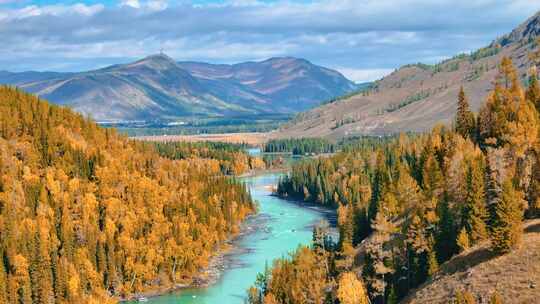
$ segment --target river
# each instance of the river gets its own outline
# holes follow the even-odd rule
[[[257,176],[242,178],[248,185],[254,200],[259,203],[259,213],[249,218],[247,224],[253,230],[239,238],[235,243],[235,249],[226,257],[227,265],[219,280],[208,288],[184,289],[170,294],[149,298],[147,303],[158,304],[183,303],[200,304],[239,304],[244,303],[247,289],[254,283],[257,273],[263,272],[266,264],[270,265],[274,259],[285,256],[301,244],[310,244],[312,237],[312,227],[326,217],[323,213],[313,209],[300,206],[289,201],[283,200],[271,195],[271,187],[277,184],[280,174],[265,174]]]

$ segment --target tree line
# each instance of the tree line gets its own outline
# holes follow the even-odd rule
[[[335,153],[335,145],[327,140],[319,138],[290,138],[288,139],[273,139],[267,142],[264,146],[263,152],[268,153],[277,153],[286,152],[291,153],[294,155],[319,154],[324,153]]]
[[[107,303],[154,288],[166,288],[181,283],[189,283],[208,263],[209,259],[226,239],[238,232],[240,222],[257,209],[245,185],[225,176],[222,168],[226,157],[218,160],[202,146],[191,146],[184,158],[168,154],[175,149],[132,141],[113,130],[98,127],[95,122],[65,108],[53,105],[13,88],[0,86],[0,303]]]
[[[455,255],[483,242],[489,242],[491,250],[498,254],[506,254],[520,245],[523,231],[522,224],[525,218],[540,217],[540,149],[539,132],[540,90],[535,65],[531,69],[528,88],[524,90],[511,60],[503,58],[494,86],[478,114],[471,112],[464,89],[459,92],[456,118],[452,128],[437,126],[428,134],[413,136],[402,135],[381,142],[369,141],[331,157],[306,160],[294,165],[290,173],[279,181],[277,195],[311,202],[337,209],[340,240],[333,246],[325,242],[320,232],[314,233],[314,244],[310,247],[300,248],[289,257],[277,260],[248,292],[250,303],[369,303],[396,303],[412,290],[435,275],[440,265]],[[475,299],[469,291],[456,291],[455,303],[474,303]],[[501,303],[497,291],[490,296],[492,303]]]
[[[243,144],[237,144],[218,142],[159,142],[154,144],[158,153],[162,156],[171,159],[189,159],[193,158],[218,160],[220,165],[221,172],[226,175],[239,175],[250,170],[263,169],[267,166],[261,158],[251,156],[246,153],[247,145]]]

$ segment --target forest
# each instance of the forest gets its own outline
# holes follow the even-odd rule
[[[53,105],[13,88],[0,87],[0,257],[0,303],[110,303],[150,289],[171,287],[179,283],[189,284],[225,240],[238,232],[240,222],[257,209],[245,185],[223,174],[236,173],[251,165],[247,157],[240,161],[245,163],[231,164],[227,155],[239,151],[231,150],[217,155],[213,147],[201,145],[153,145],[129,140],[112,129],[102,129],[93,121],[62,107]]]
[[[430,133],[412,136],[403,134],[398,137],[363,142],[331,157],[306,160],[294,165],[290,173],[281,180],[276,191],[278,195],[305,201],[336,209],[338,217],[339,240],[333,243],[323,226],[314,230],[312,246],[299,248],[288,257],[276,260],[266,272],[259,275],[255,284],[247,292],[251,304],[296,303],[397,303],[412,290],[433,277],[441,265],[455,255],[482,242],[489,242],[491,252],[502,256],[521,245],[523,220],[540,217],[540,150],[539,131],[540,91],[536,67],[532,65],[527,88],[523,87],[511,60],[504,57],[499,67],[499,72],[492,89],[478,114],[472,112],[464,89],[459,93],[455,121],[452,127],[437,126]],[[469,290],[456,290],[454,302],[471,304],[477,302]],[[491,303],[502,303],[497,289],[482,297]]]
[[[291,138],[289,139],[273,139],[268,141],[264,146],[263,152],[268,153],[280,153],[284,152],[291,153],[294,155],[319,154],[324,153],[335,153],[335,145],[327,140],[319,138],[299,138],[297,139]]]
[[[248,145],[242,144],[237,144],[218,142],[158,142],[154,144],[158,153],[162,156],[171,159],[182,159],[197,158],[218,160],[220,167],[222,173],[226,175],[239,175],[250,170],[263,169],[266,167],[265,162],[260,158],[248,155],[245,151]]]

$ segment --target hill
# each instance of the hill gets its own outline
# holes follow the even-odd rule
[[[486,303],[492,293],[497,290],[504,303],[534,303],[538,300],[540,279],[540,228],[540,220],[536,219],[525,223],[524,238],[522,247],[504,256],[495,256],[489,251],[488,244],[484,243],[456,256],[441,266],[439,273],[435,275],[433,279],[421,286],[408,297],[401,303],[448,303],[448,299],[455,296],[456,291],[463,290],[469,291],[478,299],[477,303]]]
[[[404,66],[376,82],[369,91],[327,104],[306,112],[298,114],[296,118],[280,130],[278,137],[323,137],[338,138],[357,135],[377,135],[395,133],[403,131],[422,132],[430,130],[434,125],[440,123],[450,125],[454,116],[459,89],[463,86],[465,91],[470,98],[472,109],[477,111],[484,102],[488,92],[492,88],[498,65],[504,56],[510,57],[517,66],[521,80],[525,81],[530,64],[527,54],[537,47],[535,40],[540,34],[540,12],[508,34],[496,40],[488,46],[469,54],[461,54],[435,65],[415,64]]]
[[[3,261],[0,265],[0,303],[109,303],[147,290],[164,289],[191,282],[207,264],[225,240],[238,232],[241,221],[256,209],[244,184],[226,177],[224,173],[240,173],[248,169],[252,160],[237,147],[203,144],[160,144],[156,147],[151,144],[131,141],[112,130],[98,127],[96,123],[66,108],[53,105],[15,89],[0,87],[0,249]]]
[[[249,303],[337,303],[353,303],[396,304],[401,300],[414,299],[407,303],[447,303],[466,304],[483,303],[496,292],[508,303],[536,303],[538,298],[539,254],[538,229],[540,212],[540,148],[539,135],[540,85],[535,74],[530,76],[528,89],[522,86],[517,70],[509,58],[503,58],[494,86],[477,116],[471,110],[465,94],[461,92],[455,127],[436,126],[430,133],[348,139],[341,152],[327,157],[315,158],[293,164],[289,174],[279,180],[276,195],[336,209],[339,240],[334,239],[324,225],[314,229],[312,247],[300,248],[289,256],[274,261],[272,269],[258,276],[256,283],[248,292]],[[481,295],[484,300],[476,302],[475,295]],[[524,220],[531,220],[523,232]]]
[[[154,120],[165,120],[183,117],[213,117],[252,116],[281,113],[286,114],[308,109],[332,98],[355,90],[356,85],[337,72],[313,64],[303,59],[289,58],[275,58],[260,62],[251,62],[233,65],[214,65],[202,63],[178,63],[164,54],[150,56],[132,63],[112,66],[97,70],[78,73],[30,72],[17,73],[0,72],[0,83],[14,85],[28,92],[33,93],[62,105],[68,106],[99,121]]]

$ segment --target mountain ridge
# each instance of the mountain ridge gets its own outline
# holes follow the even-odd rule
[[[208,68],[207,73],[227,67],[235,67],[230,72],[228,77],[219,77],[214,74],[206,75],[200,71],[186,69],[183,64],[162,53],[153,55],[125,64],[117,64],[94,70],[74,73],[40,72],[31,71],[18,73],[0,72],[0,83],[16,86],[30,93],[36,94],[53,102],[71,107],[77,111],[101,121],[130,120],[165,120],[188,116],[209,117],[226,117],[241,115],[290,114],[313,107],[328,99],[345,94],[354,90],[357,86],[338,72],[313,64],[307,60],[290,57],[278,57],[258,62],[249,62],[232,65],[218,65],[192,62],[199,67],[203,64]],[[287,73],[293,69],[299,74],[292,77]]]

